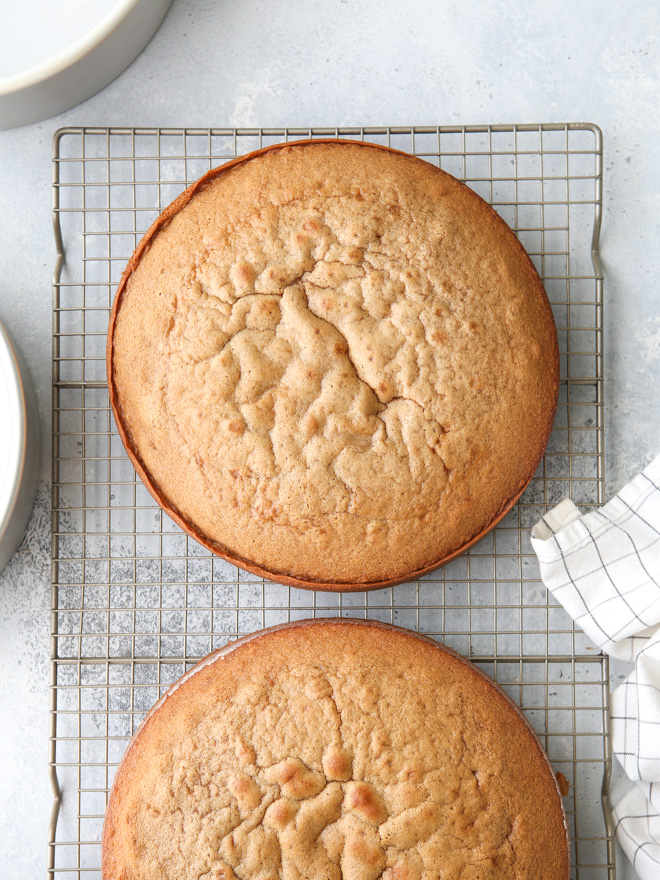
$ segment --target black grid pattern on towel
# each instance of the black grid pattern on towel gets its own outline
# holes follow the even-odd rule
[[[647,631],[656,626],[660,612],[660,582],[655,571],[660,550],[660,488],[651,476],[657,469],[655,462],[646,472],[642,473],[609,506],[608,516],[603,510],[592,511],[590,516],[580,520],[580,536],[576,533],[569,543],[553,534],[539,550],[546,581],[555,596],[573,611],[574,620],[603,650],[611,652],[614,645],[627,638],[631,641],[622,643],[630,649],[625,657],[616,656],[632,662],[650,639]],[[553,530],[547,518],[543,521]],[[578,598],[577,606],[570,600]]]

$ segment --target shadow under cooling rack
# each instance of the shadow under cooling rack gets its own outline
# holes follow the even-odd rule
[[[352,616],[391,622],[432,636],[467,656],[498,681],[524,711],[569,788],[565,801],[572,842],[573,880],[614,880],[614,837],[601,809],[601,791],[610,777],[610,750],[607,726],[608,664],[543,588],[529,540],[530,526],[552,505],[568,495],[586,508],[603,502],[602,279],[596,253],[601,212],[602,146],[599,129],[587,124],[452,127],[316,129],[62,129],[55,135],[53,163],[54,229],[60,255],[55,272],[53,315],[53,456],[51,770],[56,799],[49,846],[49,874],[68,880],[100,877],[100,836],[107,795],[116,767],[136,726],[163,691],[199,658],[236,637],[273,624],[309,617]],[[137,478],[114,427],[105,383],[105,344],[110,306],[123,269],[143,233],[166,205],[209,168],[270,143],[309,137],[341,137],[368,140],[411,152],[461,178],[492,205],[518,235],[544,280],[560,338],[561,378],[559,408],[546,454],[523,497],[498,527],[461,558],[418,581],[368,593],[311,593],[262,580],[215,557],[183,533],[159,508]]]

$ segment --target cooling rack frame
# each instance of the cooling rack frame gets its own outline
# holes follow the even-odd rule
[[[571,789],[565,801],[572,834],[573,880],[614,880],[616,872],[613,830],[607,799],[612,760],[608,726],[609,665],[542,588],[527,534],[536,517],[566,494],[587,508],[604,502],[603,337],[603,278],[598,255],[602,202],[602,134],[596,126],[585,123],[531,125],[237,129],[65,128],[53,140],[53,225],[58,254],[53,285],[53,462],[50,767],[54,799],[49,836],[48,875],[66,880],[100,877],[99,837],[106,796],[116,764],[133,730],[158,696],[203,654],[235,637],[268,625],[309,616],[362,616],[397,623],[439,638],[491,673],[524,710]],[[165,517],[132,472],[110,415],[105,378],[105,331],[115,286],[136,242],[162,208],[210,167],[270,143],[309,137],[361,138],[412,152],[465,180],[509,222],[527,248],[546,284],[558,328],[561,356],[560,406],[548,450],[528,490],[503,522],[466,555],[418,581],[368,593],[319,594],[270,583],[213,558]],[[603,812],[597,817],[587,800],[597,796]]]

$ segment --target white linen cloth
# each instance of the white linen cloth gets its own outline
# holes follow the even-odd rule
[[[635,664],[628,678],[612,692],[611,704],[612,749],[631,780],[637,783],[614,808],[617,838],[643,880],[660,879],[660,455],[602,508],[582,515],[568,498],[549,511],[532,529],[532,545],[538,557],[543,582],[571,616],[600,649],[615,657]]]

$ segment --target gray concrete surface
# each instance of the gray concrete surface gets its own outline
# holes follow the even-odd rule
[[[0,315],[24,353],[37,389],[44,435],[41,485],[26,538],[0,580],[0,876],[23,880],[45,876],[47,824],[51,802],[47,773],[48,729],[51,278],[55,256],[51,228],[51,141],[54,130],[65,125],[221,126],[419,124],[592,121],[603,129],[605,142],[604,218],[601,250],[606,276],[606,426],[608,491],[613,491],[660,450],[660,323],[658,209],[660,202],[660,8],[651,2],[506,0],[407,0],[175,0],[159,32],[136,62],[106,89],[81,106],[50,120],[0,134]],[[619,877],[635,876],[620,857]]]

